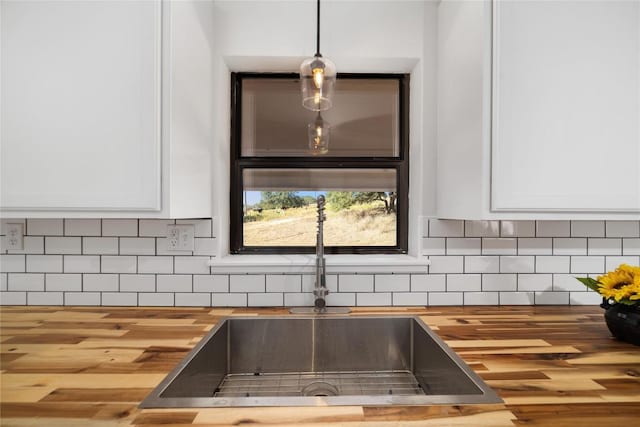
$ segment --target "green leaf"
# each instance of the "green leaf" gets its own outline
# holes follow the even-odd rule
[[[593,290],[597,292],[598,292],[600,287],[600,283],[596,280],[592,278],[586,277],[577,277],[575,278],[584,284],[584,285]]]

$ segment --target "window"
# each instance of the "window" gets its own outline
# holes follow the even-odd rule
[[[302,108],[298,76],[293,74],[232,73],[231,212],[231,253],[311,253],[315,251],[316,227],[316,197],[324,194],[326,201],[324,239],[326,253],[406,253],[408,220],[408,75],[370,74],[339,74],[336,86],[334,107],[321,113],[322,119],[330,125],[329,148],[320,152],[309,147],[309,125],[317,121],[317,114]]]

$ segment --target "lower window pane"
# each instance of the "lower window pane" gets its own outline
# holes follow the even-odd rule
[[[317,197],[321,195],[326,199],[324,230],[324,246],[392,247],[397,245],[397,206],[396,201],[397,189],[395,169],[244,169],[243,174],[243,246],[248,247],[315,246],[317,229]]]

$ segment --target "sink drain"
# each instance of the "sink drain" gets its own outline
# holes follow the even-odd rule
[[[329,396],[338,396],[339,392],[337,388],[331,384],[321,381],[316,381],[318,382],[313,382],[304,387],[301,391],[303,396],[314,396],[318,397]]]

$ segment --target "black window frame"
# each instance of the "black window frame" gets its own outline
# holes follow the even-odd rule
[[[406,254],[408,249],[409,157],[409,88],[410,74],[338,73],[337,79],[389,79],[398,81],[399,99],[399,157],[324,157],[320,156],[298,157],[241,157],[242,103],[242,80],[259,78],[272,79],[299,79],[299,75],[292,73],[269,73],[231,72],[231,107],[230,192],[230,245],[229,250],[231,254],[298,254],[315,253],[315,246],[244,246],[243,241],[243,169],[300,169],[308,168],[333,170],[350,168],[355,169],[396,169],[397,198],[396,203],[396,246],[325,246],[325,254]]]

